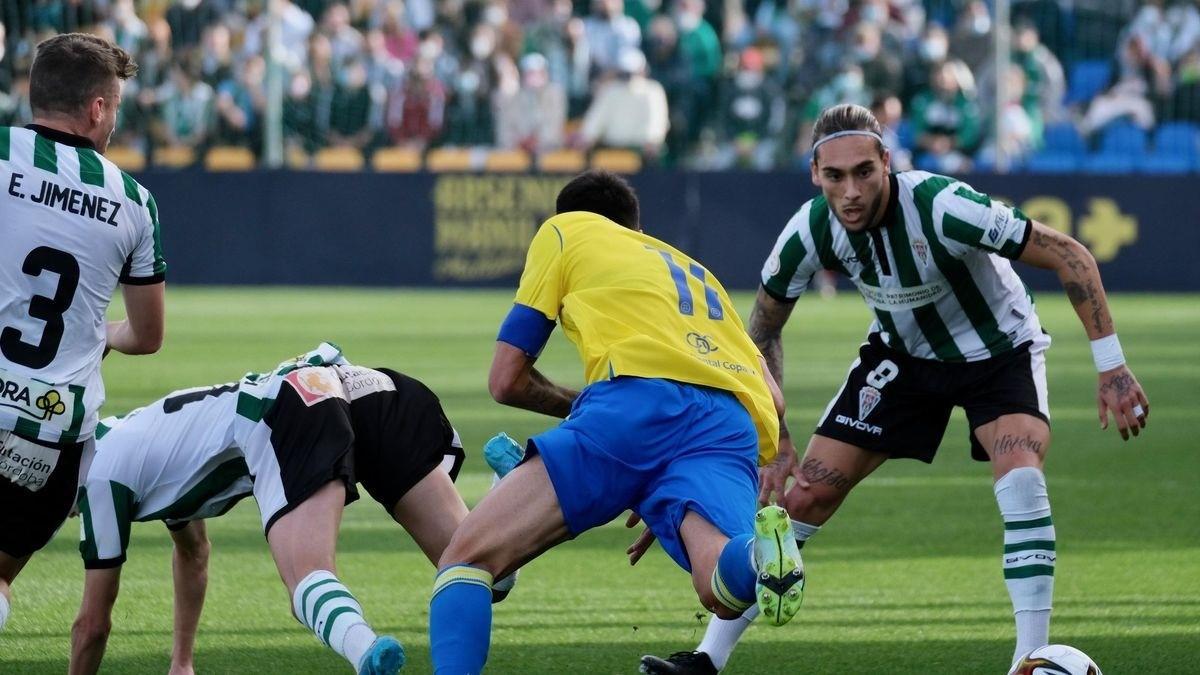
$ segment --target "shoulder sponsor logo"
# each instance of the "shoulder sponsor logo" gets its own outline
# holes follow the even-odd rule
[[[339,378],[330,368],[322,367],[309,367],[295,370],[287,374],[284,379],[298,393],[305,405],[310,407],[321,401],[334,398],[347,399],[345,391]]]
[[[373,393],[396,390],[395,384],[389,376],[379,371],[368,368],[356,366],[337,366],[335,369],[340,377],[344,390],[350,401],[354,401],[362,397]]]
[[[689,332],[686,336],[687,343],[700,354],[703,355],[719,351],[718,347],[714,344],[709,336],[700,334],[696,332]]]
[[[912,241],[912,248],[923,264],[928,264],[928,249],[927,242],[920,239]]]
[[[866,432],[876,436],[882,436],[882,428],[877,425],[872,425],[862,421],[854,419],[842,414],[838,414],[835,419],[838,423],[856,430]]]
[[[861,388],[859,394],[859,412],[858,416],[860,420],[866,419],[878,404],[881,398],[881,394],[880,390],[872,386],[867,385]]]
[[[769,257],[766,264],[766,271],[769,276],[774,276],[779,273],[781,266],[781,261],[779,253],[775,252]]]
[[[988,240],[993,244],[997,244],[1001,238],[1003,232],[1008,224],[1009,218],[1007,209],[999,209],[996,212],[992,226],[988,229],[987,236]]]

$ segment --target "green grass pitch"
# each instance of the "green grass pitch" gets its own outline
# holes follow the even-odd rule
[[[1200,296],[1116,296],[1111,300],[1126,352],[1152,402],[1151,426],[1141,438],[1123,444],[1114,430],[1100,432],[1095,411],[1095,376],[1083,331],[1060,293],[1042,293],[1043,322],[1055,338],[1048,367],[1055,436],[1047,472],[1059,542],[1053,640],[1082,647],[1109,673],[1200,673],[1200,456],[1197,439],[1200,393]],[[964,420],[956,413],[936,463],[891,462],[866,481],[805,551],[809,580],[806,604],[794,621],[782,628],[754,626],[730,663],[729,673],[1003,673],[1015,638],[999,565],[1001,528],[987,467],[969,461]],[[492,403],[485,384],[495,331],[510,302],[510,292],[313,289],[172,288],[166,347],[155,357],[113,357],[104,364],[109,413],[126,411],[176,388],[228,381],[248,370],[262,370],[327,338],[340,343],[355,363],[392,366],[420,378],[440,394],[471,455],[459,487],[473,504],[488,486],[478,448],[496,430],[523,438],[553,421]],[[633,535],[615,523],[587,534],[527,566],[513,595],[496,609],[490,670],[505,673],[631,673],[643,653],[663,654],[695,645],[705,623],[687,578],[657,549],[633,569],[621,553]],[[250,501],[209,525],[213,549],[208,599],[198,641],[197,669],[204,673],[347,673],[345,664],[293,621]],[[432,567],[378,506],[365,499],[347,509],[339,547],[339,573],[362,601],[375,629],[398,636],[408,650],[412,672],[429,672],[426,624]],[[16,581],[12,618],[0,638],[0,673],[62,673],[67,666],[70,625],[79,603],[83,572],[76,549],[77,521],[71,520]],[[165,672],[172,643],[170,545],[164,526],[136,524],[104,669],[106,673]],[[833,301],[803,298],[785,333],[789,419],[798,436],[812,426],[841,381],[869,320],[861,302],[847,294]],[[540,364],[551,377],[578,386],[582,373],[574,349],[557,334]],[[743,294],[735,298],[745,317],[752,298]]]

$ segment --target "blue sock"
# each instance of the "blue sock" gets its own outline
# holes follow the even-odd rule
[[[753,567],[751,549],[754,542],[753,534],[743,534],[728,541],[722,551],[712,578],[712,589],[718,601],[723,605],[741,613],[755,602],[756,573]]]
[[[454,565],[443,569],[437,574],[430,606],[430,642],[434,670],[437,675],[479,675],[488,657],[492,614],[492,575],[484,570],[466,565]]]

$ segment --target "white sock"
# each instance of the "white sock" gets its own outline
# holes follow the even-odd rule
[[[7,621],[10,610],[10,603],[8,599],[4,594],[0,593],[0,631],[2,631]]]
[[[293,611],[296,617],[317,636],[320,641],[348,660],[357,672],[364,655],[377,637],[362,615],[362,608],[346,587],[329,571],[317,570],[305,577],[296,587],[293,597]]]
[[[1005,524],[1003,566],[1005,581],[1012,601],[1017,637],[1013,661],[1034,649],[1048,644],[1056,555],[1055,530],[1052,523],[1049,500],[1043,473],[1034,467],[1023,467],[1007,472],[994,486],[996,498]]]
[[[727,620],[712,615],[704,636],[696,651],[707,653],[717,670],[723,669],[742,634],[748,629],[754,619],[759,615],[760,611],[757,605],[752,605],[738,618]]]
[[[813,525],[792,519],[791,522],[793,533],[798,547],[802,549],[807,540],[817,533],[820,529],[820,525]]]

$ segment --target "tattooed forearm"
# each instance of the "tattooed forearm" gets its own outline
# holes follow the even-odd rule
[[[523,407],[538,412],[560,418],[564,418],[570,413],[571,405],[579,393],[554,384],[535,369],[530,371],[530,375],[525,385]]]
[[[783,364],[782,329],[789,317],[794,305],[777,301],[760,289],[751,314],[747,331],[756,345],[762,353],[768,368],[777,383],[782,387],[784,370]]]
[[[849,491],[855,483],[839,469],[827,467],[817,458],[806,458],[801,465],[801,473],[810,484],[825,484],[844,491]]]
[[[1077,306],[1086,302],[1092,298],[1091,292],[1085,290],[1082,284],[1073,281],[1069,281],[1064,284],[1064,289],[1072,305]]]
[[[1032,233],[1027,252],[1021,259],[1043,268],[1054,269],[1058,274],[1068,298],[1092,340],[1112,332],[1112,322],[1097,266],[1094,259],[1083,245],[1067,236],[1037,223]]]
[[[1018,435],[1006,434],[996,439],[993,448],[993,452],[996,456],[1009,454],[1021,451],[1028,452],[1040,456],[1043,454],[1043,443],[1027,435]]]

